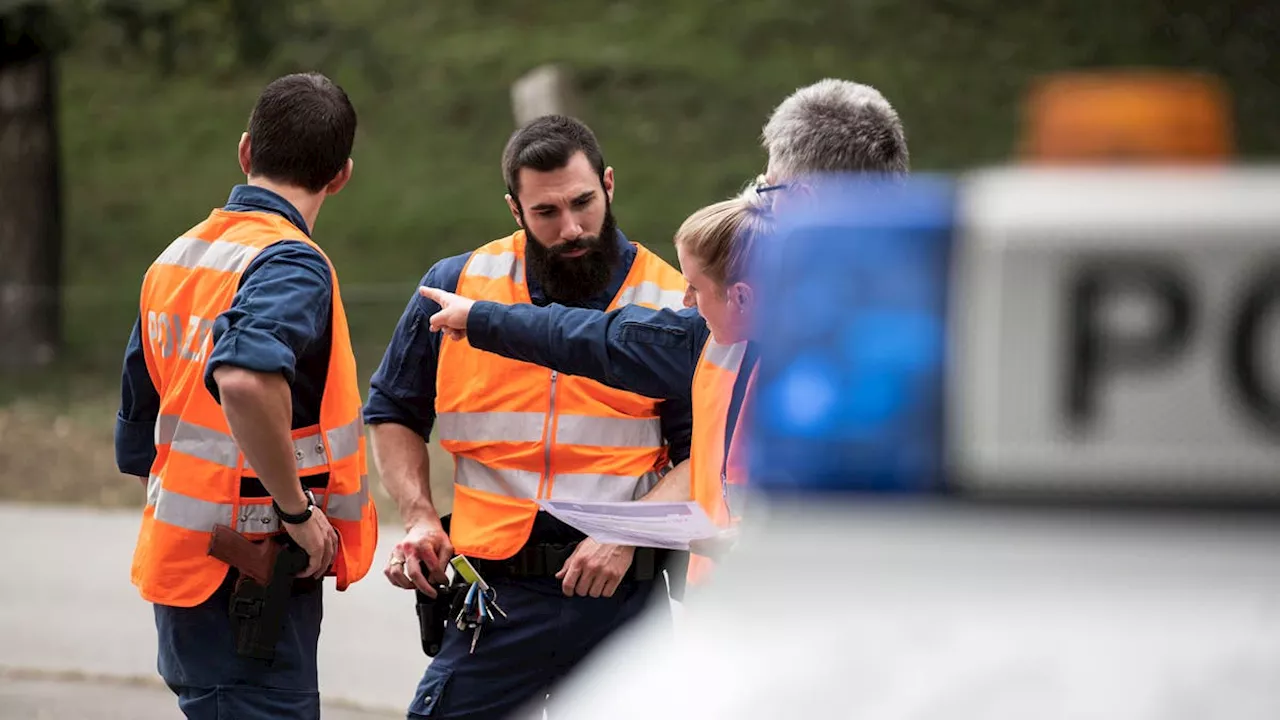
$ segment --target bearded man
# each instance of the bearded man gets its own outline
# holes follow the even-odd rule
[[[552,686],[585,658],[603,639],[647,609],[670,613],[662,572],[669,559],[665,551],[599,544],[539,509],[536,500],[617,501],[640,499],[686,500],[689,493],[688,456],[692,422],[688,397],[655,399],[471,348],[465,339],[431,332],[428,319],[441,308],[415,289],[372,381],[364,418],[372,428],[372,447],[383,485],[396,503],[407,533],[389,556],[384,572],[390,583],[434,598],[452,556],[465,556],[495,591],[501,611],[478,631],[447,624],[439,653],[425,671],[407,711],[409,717],[505,717],[521,707],[538,716]],[[610,310],[627,305],[682,308],[686,282],[676,269],[620,232],[613,214],[614,170],[606,166],[595,134],[577,119],[551,114],[534,120],[514,132],[502,154],[507,206],[520,229],[473,251],[437,262],[418,283],[480,299]],[[455,461],[452,514],[442,518],[431,496],[427,442],[433,430]]]

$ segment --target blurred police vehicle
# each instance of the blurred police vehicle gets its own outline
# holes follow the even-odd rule
[[[1258,169],[1134,170],[990,171],[965,178],[959,225],[963,230],[953,331],[955,348],[950,431],[962,487],[973,490],[1093,492],[1210,501],[1274,502],[1280,490],[1280,171]]]
[[[966,176],[957,221],[961,244],[952,312],[954,349],[950,432],[959,476],[968,490],[1125,494],[1155,500],[1258,503],[1280,496],[1280,245],[1280,169],[1227,166],[1230,138],[1223,92],[1210,81],[1192,76],[1083,77],[1048,82],[1033,99],[1027,145],[1037,167],[988,171]],[[1099,167],[1098,159],[1132,161],[1127,167]]]
[[[815,181],[808,203],[780,212],[778,233],[759,262],[762,351],[752,431],[752,496],[740,544],[705,590],[688,598],[676,633],[654,622],[620,633],[588,668],[555,693],[548,714],[555,718],[1250,718],[1280,718],[1280,522],[1280,272],[1280,169],[1227,165],[1230,142],[1221,91],[1201,77],[1081,77],[1054,79],[1034,95],[1026,149],[1032,162],[949,177],[918,177],[895,185],[842,177]]]

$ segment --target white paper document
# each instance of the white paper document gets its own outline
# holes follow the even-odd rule
[[[690,541],[715,536],[719,530],[696,502],[587,502],[540,500],[539,505],[552,515],[600,543],[682,550],[688,550]]]

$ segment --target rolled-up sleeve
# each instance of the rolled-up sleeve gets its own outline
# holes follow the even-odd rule
[[[441,308],[437,303],[418,294],[415,286],[379,365],[371,377],[368,398],[364,411],[364,421],[369,425],[392,423],[411,428],[426,440],[430,437],[435,417],[436,377],[442,333],[430,331],[429,318]],[[442,260],[430,269],[420,281],[420,285],[454,291],[469,253]]]
[[[205,372],[205,384],[216,400],[220,396],[212,374],[219,367],[226,365],[264,373],[281,373],[291,384],[295,377],[297,359],[314,343],[323,338],[328,329],[332,295],[332,281],[327,262],[314,248],[296,241],[284,241],[271,246],[258,255],[246,270],[230,308],[216,319],[213,330],[213,347]]]
[[[141,317],[135,321],[126,349],[123,365],[121,383],[121,401],[116,420],[114,435],[114,444],[117,467],[122,473],[142,477],[148,476],[156,455],[154,440],[154,429],[160,406],[160,398],[147,369],[142,341]]]

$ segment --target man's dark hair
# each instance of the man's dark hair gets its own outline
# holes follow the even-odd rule
[[[284,76],[270,83],[260,95],[249,120],[251,174],[305,189],[313,193],[320,192],[343,168],[351,155],[357,123],[355,109],[343,89],[320,73],[301,73]]]
[[[519,175],[520,170],[526,168],[541,172],[549,172],[566,166],[573,155],[582,151],[603,184],[605,166],[600,146],[592,130],[579,120],[563,115],[546,115],[533,120],[517,130],[510,138],[503,152],[502,161],[505,182],[508,190],[518,207]]]

